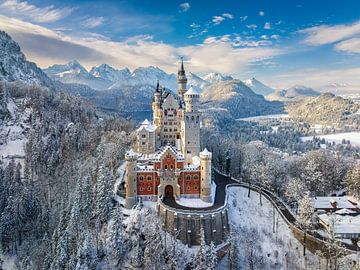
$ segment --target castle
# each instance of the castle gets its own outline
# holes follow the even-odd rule
[[[191,86],[187,91],[187,80],[184,68],[183,59],[178,65],[178,96],[174,95],[171,91],[163,88],[157,83],[152,104],[153,118],[152,122],[145,120],[137,130],[136,152],[131,149],[125,154],[126,166],[125,182],[126,186],[126,200],[125,207],[132,208],[140,198],[144,200],[154,200],[168,196],[177,199],[181,197],[200,198],[204,201],[211,202],[211,159],[212,155],[206,148],[200,153],[200,128],[199,93]]]

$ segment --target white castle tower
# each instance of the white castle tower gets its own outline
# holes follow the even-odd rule
[[[181,138],[182,140],[182,152],[185,157],[185,161],[187,164],[191,164],[193,156],[199,156],[200,148],[200,122],[199,101],[199,94],[193,87],[189,87],[191,88],[184,94],[185,108],[183,113],[181,130],[182,134]]]
[[[212,154],[205,148],[200,154],[201,175],[201,185],[200,196],[203,201],[211,202],[211,164]]]
[[[126,173],[125,178],[126,190],[126,194],[125,207],[129,209],[133,207],[136,203],[137,187],[137,163],[138,157],[136,153],[131,149],[125,154],[126,166]]]

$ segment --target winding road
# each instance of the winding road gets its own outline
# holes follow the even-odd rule
[[[238,181],[230,177],[218,172],[217,170],[213,170],[214,177],[214,181],[216,184],[216,191],[214,204],[212,206],[201,208],[197,208],[184,206],[177,203],[174,197],[164,197],[162,200],[164,204],[176,209],[183,210],[204,211],[209,210],[213,210],[224,206],[226,198],[226,186],[238,186],[246,188],[250,188],[249,187],[248,183]],[[301,230],[296,223],[296,218],[283,201],[273,193],[266,189],[254,185],[250,185],[251,190],[262,194],[274,205],[277,210],[282,216],[287,223]],[[351,251],[358,251],[358,246],[349,244],[345,243],[342,243],[343,247]],[[314,232],[309,234],[311,235],[320,241],[325,242],[326,238],[315,232]]]

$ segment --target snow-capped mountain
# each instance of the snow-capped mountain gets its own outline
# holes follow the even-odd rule
[[[301,85],[295,85],[295,86],[288,88],[289,89],[275,91],[275,92],[268,95],[266,99],[271,100],[286,101],[303,97],[315,97],[320,95],[320,92],[317,91],[309,87],[308,87]]]
[[[104,79],[110,81],[114,82],[128,79],[131,75],[130,69],[126,68],[118,70],[106,64],[102,64],[98,67],[94,67],[90,70],[90,74],[95,77]]]
[[[0,31],[0,80],[12,82],[13,81],[21,81],[27,84],[35,85],[50,86],[52,85],[52,82],[44,72],[39,68],[34,63],[27,61],[25,55],[21,51],[19,46],[8,34],[3,31]]]
[[[251,90],[257,94],[259,94],[265,96],[266,96],[274,92],[275,90],[266,85],[254,78],[250,79],[243,81]]]
[[[53,79],[59,81],[63,83],[70,83],[83,84],[97,90],[106,89],[112,84],[112,82],[101,77],[97,77],[88,72],[77,60],[73,60],[65,64],[58,64],[51,66],[43,70],[47,75]]]
[[[230,80],[213,84],[204,90],[201,95],[201,99],[205,107],[226,109],[234,118],[238,118],[252,115],[252,116],[264,114],[279,113],[283,111],[282,105],[277,102],[270,102],[265,100],[263,96],[256,94],[240,80]]]
[[[203,81],[204,80],[211,84],[223,81],[226,81],[233,80],[233,78],[231,76],[223,75],[219,73],[210,73],[203,77]]]
[[[188,85],[190,85],[195,86],[198,90],[201,89],[200,93],[203,89],[204,89],[210,85],[211,84],[207,81],[203,79],[195,74],[191,72],[190,72],[188,76]]]

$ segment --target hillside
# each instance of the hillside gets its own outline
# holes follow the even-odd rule
[[[35,63],[29,62],[27,61],[25,56],[22,52],[18,44],[14,41],[11,38],[8,34],[3,31],[0,31],[0,81],[7,81],[11,82],[16,81],[21,81],[33,85],[51,86],[53,85],[52,81],[41,69],[37,67]]]
[[[286,109],[289,114],[289,116],[304,121],[311,123],[320,123],[327,124],[340,122],[356,116],[355,113],[360,109],[360,105],[355,103],[351,100],[336,96],[330,93],[325,93],[317,97],[307,97],[297,101],[291,102],[286,105]]]
[[[296,85],[292,87],[284,90],[279,90],[266,96],[268,100],[288,101],[304,97],[315,97],[320,95],[320,92],[308,87],[300,85]]]
[[[223,81],[212,85],[205,89],[201,95],[201,100],[203,103],[204,108],[221,108],[225,109],[235,118],[265,114],[279,113],[283,112],[282,103],[278,102],[270,102],[265,100],[263,96],[255,94],[249,87],[239,80],[232,80],[228,81]]]

